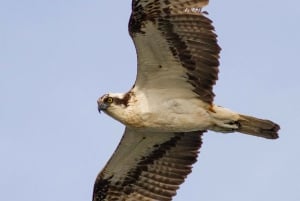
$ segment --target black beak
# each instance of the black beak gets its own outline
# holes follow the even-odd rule
[[[108,106],[107,104],[103,103],[99,103],[98,106],[98,110],[100,114],[102,112],[100,111],[106,110]]]

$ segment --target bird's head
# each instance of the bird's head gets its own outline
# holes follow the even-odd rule
[[[125,109],[128,105],[129,100],[131,96],[130,93],[121,94],[115,93],[107,93],[109,94],[105,94],[99,98],[97,102],[98,104],[98,110],[101,114],[101,110],[102,111],[113,117],[117,118],[120,114],[117,113],[119,113]]]

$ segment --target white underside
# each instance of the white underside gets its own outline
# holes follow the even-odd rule
[[[173,99],[164,102],[151,108],[153,110],[146,111],[142,111],[135,116],[141,120],[139,125],[134,124],[129,126],[145,128],[149,129],[153,131],[176,132],[183,132],[199,130],[205,130],[212,124],[211,120],[210,115],[207,111],[200,106],[202,104],[197,100]]]
[[[153,132],[186,132],[202,130],[215,130],[221,132],[229,132],[233,129],[237,129],[236,125],[231,125],[230,123],[238,120],[239,116],[238,114],[227,109],[214,105],[212,106],[200,100],[195,94],[181,93],[172,93],[172,90],[165,91],[163,90],[157,90],[146,93],[139,93],[135,91],[136,96],[132,103],[130,103],[128,107],[109,108],[108,114],[125,125],[131,128],[146,130]]]

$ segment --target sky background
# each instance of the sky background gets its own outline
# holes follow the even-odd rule
[[[136,71],[136,59],[134,47],[127,31],[128,20],[131,10],[131,0],[112,1],[108,0],[25,0],[0,0],[0,170],[0,200],[13,201],[91,201],[94,180],[115,149],[123,133],[124,126],[104,114],[98,115],[96,99],[106,92],[126,92],[134,83]],[[298,127],[300,123],[300,82],[299,78],[300,38],[300,2],[296,0],[257,0],[247,1],[235,0],[221,1],[213,0],[206,9],[216,28],[219,42],[222,48],[219,80],[214,90],[216,94],[216,103],[239,112],[273,120],[281,125],[280,138],[274,141],[240,134],[222,134],[211,132],[206,133],[200,155],[192,173],[178,191],[175,201],[270,201],[300,201],[300,135]]]

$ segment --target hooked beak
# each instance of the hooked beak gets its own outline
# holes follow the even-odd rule
[[[108,104],[102,103],[98,103],[98,110],[100,114],[102,112],[100,111],[106,110],[108,108]]]

